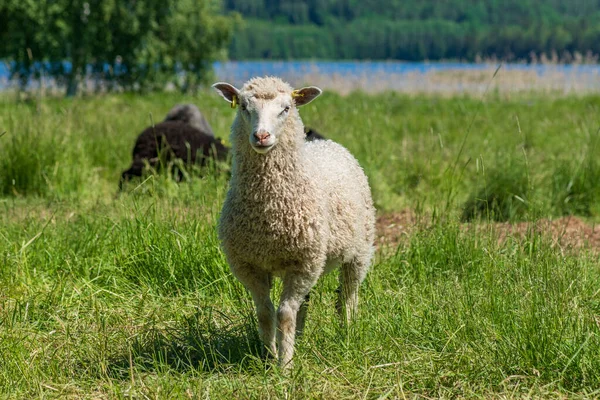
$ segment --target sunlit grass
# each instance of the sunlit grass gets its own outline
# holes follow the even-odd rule
[[[361,290],[359,319],[348,329],[341,328],[334,309],[335,275],[326,276],[315,288],[304,337],[298,342],[295,371],[288,377],[260,357],[255,317],[250,297],[231,275],[214,231],[226,189],[226,175],[207,175],[178,184],[162,174],[133,182],[117,195],[119,173],[128,166],[134,138],[152,120],[160,120],[173,103],[193,100],[206,115],[218,136],[226,137],[234,112],[208,91],[195,98],[180,98],[175,95],[94,97],[75,100],[44,100],[39,107],[2,100],[0,108],[0,166],[0,398],[279,398],[528,397],[596,397],[600,395],[600,271],[597,254],[585,251],[560,251],[546,236],[533,233],[499,242],[493,229],[463,229],[458,221],[473,200],[473,218],[517,220],[577,214],[595,222],[600,208],[597,188],[598,164],[594,159],[600,118],[598,97],[554,98],[534,95],[506,100],[491,94],[482,101],[468,97],[408,97],[396,94],[338,96],[328,93],[301,111],[305,123],[348,147],[359,159],[369,177],[380,214],[410,207],[427,216],[398,247],[379,254]]]

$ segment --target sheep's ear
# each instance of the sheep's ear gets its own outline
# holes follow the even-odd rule
[[[292,98],[294,99],[296,106],[301,106],[309,103],[321,94],[322,90],[319,88],[314,86],[306,87],[292,91]]]
[[[212,87],[227,101],[231,103],[231,107],[234,109],[239,102],[239,90],[232,85],[228,83],[222,82],[218,82],[212,85]]]

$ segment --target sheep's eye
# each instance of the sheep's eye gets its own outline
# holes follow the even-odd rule
[[[247,109],[246,105],[242,104],[241,107],[242,110],[244,111],[248,110]]]
[[[286,106],[283,111],[284,112],[288,112],[290,110],[290,106]]]

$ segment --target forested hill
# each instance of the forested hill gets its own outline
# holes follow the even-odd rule
[[[495,57],[507,60],[528,60],[543,53],[549,55],[555,52],[561,58],[567,60],[577,53],[585,54],[589,52],[600,55],[600,0],[224,0],[227,11],[237,11],[244,16],[246,26],[236,33],[230,47],[230,58],[235,59],[379,59],[424,60],[455,59],[466,60]]]

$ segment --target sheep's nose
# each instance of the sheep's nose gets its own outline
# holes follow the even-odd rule
[[[270,133],[263,130],[262,130],[254,133],[254,137],[256,138],[259,143],[261,143],[268,139],[270,137]]]

